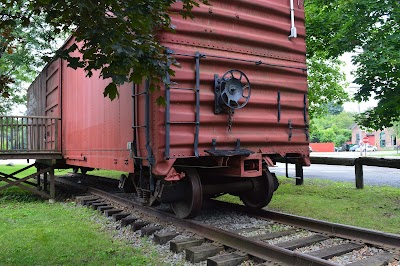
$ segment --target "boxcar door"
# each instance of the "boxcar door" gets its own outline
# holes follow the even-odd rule
[[[50,117],[59,118],[61,115],[61,75],[61,60],[59,59],[49,65],[46,70],[46,103],[45,116],[49,118],[42,122],[46,125],[45,142],[47,151],[60,151],[60,139],[59,135],[61,134],[61,124],[55,119],[49,119]]]

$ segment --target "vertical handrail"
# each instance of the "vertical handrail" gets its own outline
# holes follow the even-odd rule
[[[171,80],[170,79],[170,75],[167,70],[166,74],[165,93],[166,104],[165,109],[165,139],[165,159],[168,160],[170,159],[170,121],[171,123],[170,116],[171,118],[170,111],[170,95],[171,93],[170,88],[170,84]]]
[[[4,147],[3,148],[4,143],[3,138],[4,140],[3,129],[3,119],[0,119],[0,149],[1,151]]]
[[[200,120],[200,58],[203,56],[197,51],[195,55],[196,64],[195,65],[195,72],[196,70],[195,77],[196,81],[195,88],[195,99],[196,103],[195,116],[196,122],[194,141],[194,153],[197,158],[199,157],[199,152],[198,148],[199,142]]]
[[[6,126],[5,131],[5,137],[6,147],[5,147],[7,151],[9,149],[8,144],[9,139],[8,138],[8,117],[6,117],[5,122]]]

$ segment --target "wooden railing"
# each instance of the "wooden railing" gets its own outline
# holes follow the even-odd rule
[[[314,164],[338,165],[349,166],[355,166],[355,179],[356,187],[361,189],[364,187],[363,170],[363,166],[373,166],[378,167],[395,168],[400,169],[400,159],[373,158],[371,157],[347,158],[342,158],[320,157],[311,157],[311,163]]]
[[[39,153],[43,152],[50,153],[56,153],[60,152],[59,137],[60,118],[36,116],[0,116],[0,154],[5,153],[9,154],[12,153]]]
[[[339,165],[344,166],[355,166],[355,180],[356,188],[362,189],[364,186],[363,170],[363,166],[371,166],[380,167],[393,168],[400,169],[400,159],[373,158],[371,157],[347,158],[321,157],[310,157],[311,164]],[[293,161],[288,162],[296,165],[296,185],[303,185],[303,169],[301,165]],[[285,159],[278,160],[278,162],[287,163]]]

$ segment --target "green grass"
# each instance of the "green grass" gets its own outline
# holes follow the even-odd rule
[[[162,265],[161,260],[150,246],[138,249],[125,241],[113,238],[110,232],[104,229],[103,224],[108,220],[85,208],[77,208],[73,203],[63,203],[49,204],[28,193],[17,188],[10,188],[5,191],[0,192],[0,230],[1,248],[0,257],[1,265],[151,265]],[[353,183],[327,181],[311,179],[306,179],[304,186],[296,186],[293,179],[278,177],[281,184],[268,207],[269,209],[281,211],[308,217],[400,234],[400,189],[389,187],[368,186],[361,190],[356,189]],[[121,173],[110,171],[98,171],[88,173],[102,176],[106,174],[110,177],[118,178]],[[9,173],[21,168],[21,166],[6,166],[0,165],[0,171]],[[237,197],[226,195],[219,198],[226,201],[241,203]],[[55,174],[65,174],[62,170]]]
[[[267,208],[273,210],[339,223],[368,228],[391,233],[400,234],[400,189],[391,187],[368,186],[363,189],[356,189],[354,184],[349,182],[339,182],[311,179],[305,179],[304,186],[295,186],[295,180],[283,177],[279,177],[280,185],[273,198]],[[241,203],[240,198],[229,195],[224,195],[218,199],[231,202]]]
[[[126,174],[128,173],[117,171],[106,170],[98,169],[94,169],[96,170],[86,172],[89,175],[95,175],[109,178],[118,179],[120,178],[121,174]],[[14,165],[10,166],[4,165],[0,165],[0,172],[2,172],[6,174],[10,174],[23,168],[27,166],[28,165]],[[36,172],[36,167],[32,167],[16,175],[16,177],[22,178],[27,176]],[[56,176],[60,176],[65,175],[69,173],[72,173],[72,169],[55,169],[55,174]]]
[[[376,155],[374,154],[370,156],[374,157],[387,157],[400,156],[400,154],[395,153],[393,154],[377,154]]]
[[[129,243],[117,240],[108,232],[103,229],[99,223],[93,221],[95,216],[94,212],[84,208],[76,207],[71,203],[66,204],[61,203],[51,204],[34,200],[30,202],[25,200],[23,202],[11,201],[2,201],[0,209],[0,233],[1,245],[0,260],[2,265],[120,265],[160,265],[160,262],[144,254],[149,254],[152,250],[142,250],[133,248]],[[107,219],[96,215],[95,219]]]
[[[121,174],[128,174],[125,172],[111,170],[95,169],[95,170],[87,172],[87,175],[93,175],[105,177],[107,178],[118,179],[120,178]],[[65,174],[72,173],[72,169],[56,169],[55,171],[55,175],[58,176],[67,175]],[[81,171],[77,172],[80,173],[80,172]]]
[[[7,173],[5,174],[10,174],[23,168],[24,167],[28,166],[26,165],[14,165],[10,166],[4,165],[0,165],[0,172]],[[32,174],[36,172],[36,168],[35,167],[31,167],[23,172],[16,175],[18,177],[24,177],[28,175]]]
[[[112,178],[117,179],[119,179],[121,174],[127,174],[126,172],[114,171],[98,169],[94,169],[96,170],[86,172],[89,175],[95,175]],[[10,174],[27,166],[27,165],[20,164],[22,165],[15,165],[9,166],[2,164],[4,165],[0,165],[0,172],[7,173],[5,174]],[[36,167],[32,167],[27,170],[23,172],[16,175],[18,177],[24,177],[30,174],[32,174],[36,172]],[[64,174],[72,173],[72,169],[56,169],[55,171],[55,175],[66,175]]]
[[[11,200],[15,199],[22,200],[26,200],[24,199],[30,200],[32,199],[31,194],[30,192],[24,190],[24,191],[17,187],[11,187],[0,192],[0,205],[2,201],[3,200]],[[0,165],[0,172],[7,174],[10,174],[27,166],[28,165],[14,165],[12,166]],[[37,168],[33,167],[23,172],[16,175],[17,177],[21,178],[27,176],[36,172],[36,169]],[[6,184],[6,182],[4,182],[0,181],[0,188]],[[1,209],[1,204],[0,207]]]
[[[128,173],[119,171],[112,170],[94,169],[96,170],[86,172],[89,175],[95,175],[110,178],[115,179],[119,179],[122,173],[123,174],[128,175],[126,174]]]
[[[27,191],[19,189],[18,187],[10,187],[0,192],[0,197],[4,199],[12,199],[16,198],[20,199],[24,197],[28,197],[32,194]],[[89,175],[95,175],[115,179],[119,179],[121,175],[127,173],[116,171],[104,170],[98,169],[94,169],[96,170],[86,172]],[[0,167],[0,172],[7,174],[10,174],[23,168],[28,165],[14,165],[8,166],[3,163]],[[16,177],[22,178],[27,176],[36,172],[36,167],[32,167],[16,175]],[[55,176],[60,176],[65,175],[69,173],[72,173],[72,169],[55,169]],[[0,188],[7,183],[0,181]],[[36,179],[30,179],[31,182],[36,183]]]
[[[136,248],[126,240],[116,239],[109,230],[104,229],[108,219],[86,208],[78,207],[73,203],[59,203],[51,204],[17,187],[12,187],[0,192],[0,249],[0,265],[165,265],[157,255],[156,250],[143,239],[140,248]],[[11,173],[24,167],[23,165],[8,166],[0,165],[0,172]],[[34,173],[37,169],[33,168],[17,176],[21,177]],[[120,173],[108,171],[110,177],[119,177]],[[56,171],[56,174],[63,174],[72,170]],[[95,171],[97,175],[102,175],[106,172]],[[0,186],[6,183],[2,182]]]

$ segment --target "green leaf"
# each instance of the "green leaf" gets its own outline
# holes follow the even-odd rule
[[[157,105],[162,106],[166,106],[166,100],[163,96],[159,96],[156,100]]]
[[[173,57],[164,55],[165,48],[160,43],[156,34],[161,30],[167,30],[171,28],[170,7],[176,0],[148,0],[128,1],[106,0],[91,1],[73,0],[55,1],[49,0],[29,1],[17,0],[15,1],[5,1],[2,6],[2,14],[11,19],[0,20],[0,30],[3,37],[7,40],[6,47],[12,42],[17,47],[10,56],[2,54],[0,65],[1,73],[10,73],[10,77],[17,77],[17,83],[12,88],[13,92],[19,91],[18,84],[33,80],[37,70],[42,68],[46,62],[53,54],[60,42],[59,37],[71,33],[77,42],[65,49],[55,52],[55,56],[68,62],[67,66],[75,69],[82,68],[90,78],[98,70],[103,79],[111,79],[110,83],[104,90],[104,96],[114,99],[118,96],[117,86],[129,81],[140,84],[145,78],[150,78],[153,84],[160,84],[162,78],[169,69],[165,66],[178,64]],[[190,17],[192,9],[204,0],[182,0],[182,15]],[[151,90],[159,90],[158,85],[152,85]]]
[[[400,100],[400,22],[400,4],[399,0],[375,1],[359,1],[337,0],[329,1],[321,0],[305,1],[307,37],[307,49],[309,58],[319,55],[326,59],[333,59],[346,52],[356,52],[353,58],[353,62],[357,67],[354,73],[356,83],[360,85],[360,89],[353,95],[356,101],[367,101],[373,96],[379,102],[376,107],[357,116],[357,122],[361,125],[373,129],[379,129],[390,126],[396,121],[400,120],[400,108],[398,104]],[[310,102],[317,106],[326,98],[310,98]],[[329,80],[321,79],[321,83],[334,87],[334,83],[329,85]],[[323,96],[332,95],[330,90],[326,93],[321,90]]]
[[[104,94],[103,92],[104,97],[108,97],[112,100],[114,100],[119,94],[117,87],[115,83],[109,83],[104,90]]]

